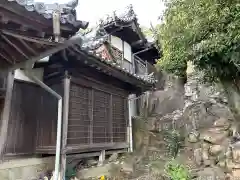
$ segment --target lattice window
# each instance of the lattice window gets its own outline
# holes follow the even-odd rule
[[[68,133],[68,144],[71,145],[89,144],[91,140],[90,141],[91,135],[91,119],[92,99],[92,90],[81,86],[79,85],[73,84],[71,85],[70,96],[69,112]]]
[[[94,101],[93,108],[93,143],[106,143],[111,141],[111,129],[110,124],[109,122],[111,121],[110,116],[110,111],[111,109],[110,104],[111,103],[110,101],[111,95],[108,93],[102,91],[96,90],[94,90],[93,97]]]
[[[127,113],[126,106],[126,99],[120,96],[114,95],[111,93],[96,89],[84,87],[83,86],[72,83],[70,93],[69,117],[68,128],[68,145],[87,145],[102,144],[102,145],[114,142],[126,142],[127,123],[125,114]]]
[[[127,124],[125,116],[125,100],[124,98],[119,96],[113,95],[112,98],[112,119],[113,137],[113,142],[125,142],[126,140],[126,134]]]

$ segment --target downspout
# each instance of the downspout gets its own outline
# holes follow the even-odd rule
[[[135,100],[137,99],[135,94],[131,94],[130,96],[129,94],[128,101],[129,113],[128,128],[128,137],[129,147],[128,151],[131,152],[133,152],[133,138],[132,123],[132,117],[136,116],[136,105]]]
[[[128,127],[128,137],[129,147],[128,151],[131,152],[133,152],[133,132],[132,127],[133,129],[132,122],[132,118],[137,115],[137,109],[136,100],[141,99],[139,98],[145,97],[149,98],[149,92],[144,92],[144,93],[138,96],[137,96],[134,94],[130,94],[128,97],[129,116]]]
[[[54,173],[53,180],[57,180],[59,176],[60,166],[60,157],[61,143],[62,125],[62,97],[48,86],[40,80],[35,76],[32,74],[31,70],[27,70],[23,72],[37,84],[48,92],[54,96],[58,99],[58,107],[57,124],[57,134],[56,147],[55,164],[55,168]]]

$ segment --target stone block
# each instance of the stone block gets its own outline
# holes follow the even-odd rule
[[[212,128],[208,130],[201,134],[201,135],[200,139],[204,140],[212,144],[221,144],[228,135],[228,132],[224,131],[222,130],[224,129],[218,128]]]
[[[200,148],[196,149],[194,151],[194,157],[195,163],[199,166],[203,165],[202,164],[203,159],[202,156],[202,149]]]
[[[191,143],[197,143],[199,140],[200,135],[199,132],[192,132],[190,133],[189,133],[188,137],[188,141]]]
[[[0,170],[0,180],[9,180],[9,171],[7,170]]]
[[[232,179],[237,179],[235,180],[240,179],[240,169],[233,169],[232,172]]]
[[[232,145],[232,156],[233,162],[240,163],[240,144],[239,143],[235,143],[237,144]]]
[[[27,167],[23,167],[22,170],[22,179],[30,179],[28,180],[36,179],[40,176],[37,175],[39,175],[38,170],[38,166],[31,166]]]
[[[10,180],[22,180],[22,169],[20,166],[19,168],[15,168],[9,169],[9,174]]]
[[[228,170],[239,169],[240,169],[240,164],[238,163],[236,163],[231,160],[226,160],[226,167]]]
[[[231,124],[229,120],[225,118],[221,117],[223,118],[220,118],[216,121],[214,123],[214,127],[224,128],[226,130],[230,128]]]
[[[209,151],[210,155],[216,156],[221,153],[224,149],[224,147],[220,145],[212,145],[211,147],[210,145]]]

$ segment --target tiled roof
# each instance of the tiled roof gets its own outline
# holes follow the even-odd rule
[[[138,19],[137,18],[137,17],[133,9],[132,5],[127,6],[122,12],[122,10],[116,11],[114,11],[112,15],[105,15],[107,16],[101,19],[100,20],[100,24],[105,25],[109,24],[113,22],[117,21],[125,23],[131,22]]]
[[[101,62],[120,71],[120,72],[124,73],[129,76],[132,77],[133,77],[145,83],[152,84],[154,84],[158,81],[154,78],[154,74],[153,73],[146,75],[138,75],[132,72],[127,70],[126,68],[122,67],[118,64],[115,62],[111,60],[105,60],[102,56],[102,55],[88,49],[82,47],[81,49],[89,56],[91,56],[95,58]],[[86,63],[87,63],[87,61],[83,62]]]
[[[76,19],[76,14],[75,9],[78,4],[78,0],[70,0],[72,1],[65,4],[57,4],[59,3],[52,4],[48,4],[41,2],[36,2],[33,0],[6,0],[10,2],[15,2],[24,7],[25,7],[26,10],[29,11],[33,12],[34,11],[41,15],[47,19],[51,19],[54,11],[59,10],[61,14],[61,18],[60,20],[62,24],[70,24],[75,25],[77,20]]]
[[[86,36],[83,38],[87,38],[82,42],[86,42],[82,44],[81,49],[86,52],[89,56],[92,56],[96,58],[100,61],[110,66],[111,67],[113,67],[126,74],[146,83],[152,84],[156,83],[156,81],[154,77],[154,74],[142,75],[138,75],[130,71],[123,67],[122,67],[117,63],[109,59],[110,60],[106,60],[102,55],[104,54],[98,53],[95,50],[103,44],[103,42],[106,42],[107,38],[107,36],[97,37],[99,36],[95,33],[98,31],[93,31],[89,33],[87,37]]]

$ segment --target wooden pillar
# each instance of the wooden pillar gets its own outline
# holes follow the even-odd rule
[[[63,83],[64,90],[63,103],[63,116],[62,133],[62,140],[61,157],[61,177],[65,178],[66,166],[66,152],[67,142],[68,124],[69,107],[69,103],[70,87],[70,79],[66,72],[66,74]]]
[[[6,92],[4,101],[3,110],[1,115],[1,119],[0,144],[0,161],[4,160],[3,159],[4,151],[6,146],[6,142],[7,138],[8,128],[10,116],[11,105],[13,89],[14,81],[14,74],[13,72],[9,72],[7,77],[6,88]]]

